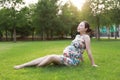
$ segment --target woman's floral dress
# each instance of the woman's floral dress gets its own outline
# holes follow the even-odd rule
[[[80,35],[76,35],[75,39],[72,41],[71,45],[68,46],[64,49],[63,54],[61,57],[61,60],[62,64],[69,66],[75,65],[74,66],[79,64],[80,62],[81,56],[82,58],[82,53],[84,52],[85,48],[85,43],[83,38],[84,37]]]

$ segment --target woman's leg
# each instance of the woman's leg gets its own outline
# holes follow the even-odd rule
[[[19,65],[13,67],[16,69],[18,69],[23,68],[29,66],[31,66],[38,65],[41,61],[47,59],[45,58],[49,58],[47,57],[51,55],[49,55],[44,57],[38,58],[36,59],[26,63]]]
[[[51,63],[60,64],[61,64],[61,59],[59,55],[49,55],[48,57],[43,60],[37,65],[38,67],[45,66]]]

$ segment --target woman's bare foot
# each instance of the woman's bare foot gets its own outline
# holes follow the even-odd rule
[[[20,65],[19,65],[18,66],[14,66],[14,69],[20,69],[24,67]]]

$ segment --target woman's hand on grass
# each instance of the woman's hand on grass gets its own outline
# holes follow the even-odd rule
[[[99,66],[95,64],[91,65],[94,67],[98,67]]]

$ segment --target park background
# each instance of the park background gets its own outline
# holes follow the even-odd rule
[[[120,61],[120,57],[119,59],[120,53],[120,0],[37,0],[39,1],[33,0],[25,0],[28,2],[26,2],[22,0],[0,0],[0,59],[1,63],[0,70],[0,80],[120,80]],[[13,68],[14,66],[34,59],[43,56],[53,54],[62,54],[65,47],[69,45],[74,38],[76,34],[76,29],[79,23],[84,20],[88,21],[93,31],[90,35],[91,39],[91,47],[94,58],[97,65],[99,65],[99,67],[95,68],[93,66],[92,68],[87,55],[85,51],[83,58],[84,57],[85,61],[78,66],[76,67],[56,66],[50,65],[46,67],[42,68],[31,67],[22,69],[20,70],[16,70]],[[73,2],[76,1],[77,3]],[[30,4],[27,3],[32,3]]]
[[[116,40],[120,35],[120,0],[73,0],[1,0],[0,3],[0,40],[3,41],[12,41],[16,42],[18,40],[48,40],[59,39],[74,38],[74,37],[76,34],[76,29],[78,25],[81,21],[88,21],[91,26],[91,27],[93,30],[91,34],[91,36],[93,36],[97,38],[98,39],[100,39],[100,37],[108,37],[109,40],[111,38],[109,37],[114,37]]]

